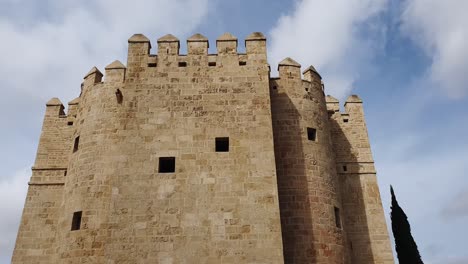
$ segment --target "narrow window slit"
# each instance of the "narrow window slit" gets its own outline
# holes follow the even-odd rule
[[[157,63],[148,63],[148,67],[157,67]]]
[[[239,61],[239,66],[244,66],[248,63],[246,61]]]
[[[80,137],[78,136],[77,136],[74,141],[73,152],[73,153],[77,151],[79,148],[79,141]]]
[[[341,228],[342,227],[341,223],[340,210],[338,207],[334,207],[335,221],[335,223],[337,228]]]
[[[67,124],[68,126],[72,126],[73,125],[73,121],[68,121]]]
[[[74,212],[73,215],[71,229],[71,231],[78,230],[80,230],[81,226],[82,215],[82,211],[77,211],[79,212]]]
[[[67,170],[64,171],[64,176],[67,176]]]
[[[208,62],[208,66],[212,67],[216,66],[216,62]]]
[[[180,67],[187,67],[187,62],[179,62],[178,65]]]
[[[347,172],[347,166],[345,165],[343,165],[342,168],[344,172]]]
[[[343,119],[344,124],[345,123],[348,123],[349,121],[349,119]]]

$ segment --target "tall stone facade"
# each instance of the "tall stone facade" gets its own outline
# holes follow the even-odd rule
[[[345,113],[339,112],[339,102],[331,96],[325,97],[323,83],[318,72],[311,66],[301,75],[301,66],[289,57],[278,65],[279,78],[271,78],[266,49],[266,39],[262,33],[254,33],[245,38],[246,54],[237,53],[238,39],[227,32],[216,40],[217,54],[208,54],[208,40],[198,33],[187,40],[188,55],[179,54],[180,40],[169,34],[157,40],[157,54],[151,54],[151,43],[144,35],[136,34],[129,39],[127,67],[117,60],[105,68],[105,76],[95,67],[84,78],[80,96],[69,103],[67,115],[61,102],[55,97],[47,103],[42,132],[13,256],[12,263],[311,263],[347,263],[351,264],[394,263],[381,202],[361,101],[358,96],[351,96],[345,103]]]

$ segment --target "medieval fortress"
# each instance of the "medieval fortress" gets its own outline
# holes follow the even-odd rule
[[[150,40],[142,34],[135,34],[128,41],[128,58],[126,66],[117,60],[105,68],[105,76],[95,67],[85,76],[80,96],[68,103],[67,114],[58,98],[47,101],[42,131],[12,261],[16,263],[100,263],[107,264],[130,263],[234,263],[258,263],[383,264],[394,263],[365,122],[362,100],[354,94],[347,99],[342,113],[337,99],[324,95],[324,85],[320,75],[311,65],[301,73],[301,65],[289,57],[278,64],[279,77],[271,77],[267,61],[266,38],[262,33],[253,33],[245,39],[246,53],[237,53],[238,39],[227,32],[216,40],[217,54],[208,54],[209,41],[198,33],[187,40],[188,55],[179,54],[180,42],[175,36],[167,35],[157,40],[157,54],[153,54]]]

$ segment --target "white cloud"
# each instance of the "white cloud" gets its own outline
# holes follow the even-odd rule
[[[0,30],[3,39],[0,43],[0,55],[2,59],[0,66],[0,78],[2,86],[33,96],[37,96],[45,100],[56,95],[66,100],[73,99],[79,92],[80,84],[84,75],[92,66],[97,65],[102,68],[115,59],[119,59],[126,63],[125,52],[128,38],[135,33],[145,33],[154,43],[157,38],[167,33],[183,35],[192,31],[201,21],[208,11],[208,0],[184,0],[180,1],[164,0],[116,1],[100,0],[88,5],[83,2],[79,4],[73,1],[48,1],[47,8],[53,10],[57,17],[38,18],[38,22],[24,28],[24,20],[16,20],[12,17],[5,16],[0,19]],[[18,8],[28,3],[22,2],[17,2]],[[182,13],[181,10],[191,10]]]
[[[430,70],[431,79],[436,85],[444,89],[451,98],[460,98],[467,94],[468,90],[468,76],[466,72],[468,65],[468,20],[466,17],[466,10],[468,10],[468,2],[455,0],[407,0],[404,11],[402,15],[402,30],[406,34],[420,46],[432,60],[432,64]]]
[[[324,78],[328,92],[338,97],[342,98],[351,91],[354,82],[368,67],[373,54],[380,45],[382,33],[386,28],[376,20],[378,14],[387,7],[387,0],[332,0],[328,1],[308,0],[302,0],[297,3],[292,14],[282,16],[270,33],[271,37],[270,58],[273,70],[279,61],[286,57],[292,57],[304,66],[314,65]]]
[[[2,217],[0,217],[0,240],[0,259],[7,257],[12,253],[20,221],[20,219],[26,196],[27,188],[27,183],[31,174],[30,168],[26,168],[18,171],[6,179],[1,181],[0,182],[0,205],[0,210],[2,213]]]

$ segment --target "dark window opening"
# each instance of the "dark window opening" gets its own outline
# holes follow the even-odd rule
[[[309,91],[309,89],[307,88],[305,88],[305,91]]]
[[[208,62],[208,66],[212,67],[216,66],[216,62]]]
[[[180,67],[186,67],[187,66],[187,62],[179,62],[178,65]]]
[[[64,176],[67,176],[67,170],[64,171]]]
[[[72,126],[74,124],[72,123],[74,122],[71,121],[67,122],[68,127],[69,126]]]
[[[315,141],[316,141],[316,129],[314,128],[307,128],[307,134],[308,140]]]
[[[157,63],[148,63],[148,67],[157,67]]]
[[[118,103],[121,104],[123,100],[123,95],[120,89],[116,89],[115,93],[116,97]]]
[[[334,207],[335,219],[335,223],[337,228],[341,228],[341,222],[340,213],[340,209],[336,207]]]
[[[175,157],[160,157],[159,160],[159,167],[158,172],[161,173],[171,173],[175,172]]]
[[[342,167],[344,172],[348,171],[347,170],[347,166],[346,165],[342,165],[344,166]]]
[[[73,152],[76,152],[79,148],[79,138],[81,137],[77,136],[74,141]]]
[[[239,61],[239,64],[240,66],[244,66],[248,63],[245,61]]]
[[[343,119],[344,124],[345,123],[348,123],[349,119]]]
[[[227,137],[219,137],[215,139],[215,146],[216,152],[229,152],[229,138]]]
[[[74,212],[73,215],[71,229],[71,231],[78,230],[80,230],[81,227],[82,211],[77,211],[79,212]]]

